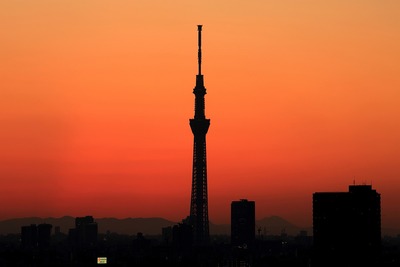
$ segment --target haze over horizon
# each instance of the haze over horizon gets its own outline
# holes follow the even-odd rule
[[[69,1],[40,0],[27,2],[5,0],[0,3],[0,113],[0,203],[8,203],[0,208],[0,219],[36,216],[41,217],[79,216],[110,217],[161,217],[178,222],[189,214],[193,140],[188,119],[193,117],[195,76],[197,71],[197,24],[203,24],[203,71],[206,89],[206,116],[212,120],[207,139],[209,213],[210,221],[220,224],[229,222],[231,200],[245,198],[256,201],[256,217],[261,218],[275,214],[299,226],[312,225],[312,192],[347,191],[348,185],[368,183],[382,195],[382,227],[396,228],[400,223],[399,190],[400,178],[400,49],[400,1],[357,1],[331,0],[323,1],[254,1],[247,3],[225,0],[216,2],[158,1],[97,0]]]

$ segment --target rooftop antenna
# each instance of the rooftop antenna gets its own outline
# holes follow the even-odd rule
[[[197,25],[198,27],[198,75],[201,75],[201,63],[202,59],[201,42],[201,37],[202,25]]]

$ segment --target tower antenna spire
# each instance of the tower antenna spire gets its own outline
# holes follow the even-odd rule
[[[201,67],[202,59],[201,42],[201,37],[202,25],[197,25],[198,27],[198,75],[201,75]]]

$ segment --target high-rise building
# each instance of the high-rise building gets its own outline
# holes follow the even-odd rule
[[[246,199],[242,199],[239,201],[232,201],[231,206],[231,244],[234,246],[247,247],[252,245],[255,239],[255,201],[249,201]]]
[[[94,220],[92,216],[87,216],[83,217],[77,217],[75,220],[75,229],[70,229],[69,232],[69,237],[71,245],[76,246],[82,246],[84,247],[89,246],[93,246],[97,243],[98,227],[97,223]]]
[[[53,225],[44,223],[45,224],[39,224],[37,228],[38,236],[38,246],[42,248],[45,248],[50,246],[51,234],[52,226]]]
[[[23,248],[30,248],[37,247],[38,237],[37,228],[36,224],[32,224],[29,226],[22,226],[21,229],[21,243]]]
[[[209,229],[208,206],[207,183],[206,145],[206,135],[208,131],[210,123],[210,120],[205,118],[205,99],[206,89],[204,86],[204,80],[201,71],[202,56],[201,45],[201,39],[202,25],[198,25],[198,73],[196,77],[196,85],[193,91],[195,95],[195,111],[194,118],[190,120],[190,126],[194,136],[193,157],[192,182],[190,213],[190,218],[194,233],[194,242],[197,244],[206,244],[209,240]]]
[[[371,185],[351,185],[348,192],[319,192],[313,194],[313,227],[314,249],[315,253],[314,262],[314,266],[378,266],[379,257],[381,246],[381,219],[380,194],[373,190]]]

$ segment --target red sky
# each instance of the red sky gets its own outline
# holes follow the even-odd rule
[[[197,24],[203,24],[203,70],[206,88],[206,116],[212,120],[207,140],[210,220],[215,223],[229,223],[230,201],[246,198],[256,201],[256,218],[278,215],[300,226],[310,226],[312,221],[312,193],[319,191],[345,191],[352,182],[371,184],[382,196],[382,227],[398,227],[400,223],[400,90],[400,2],[396,0],[256,1],[204,1],[52,0],[18,1],[0,1],[0,124],[0,219],[31,216],[92,215],[96,217],[162,217],[177,221],[189,214],[193,136],[189,126],[189,118],[193,117],[195,76],[197,71]]]

